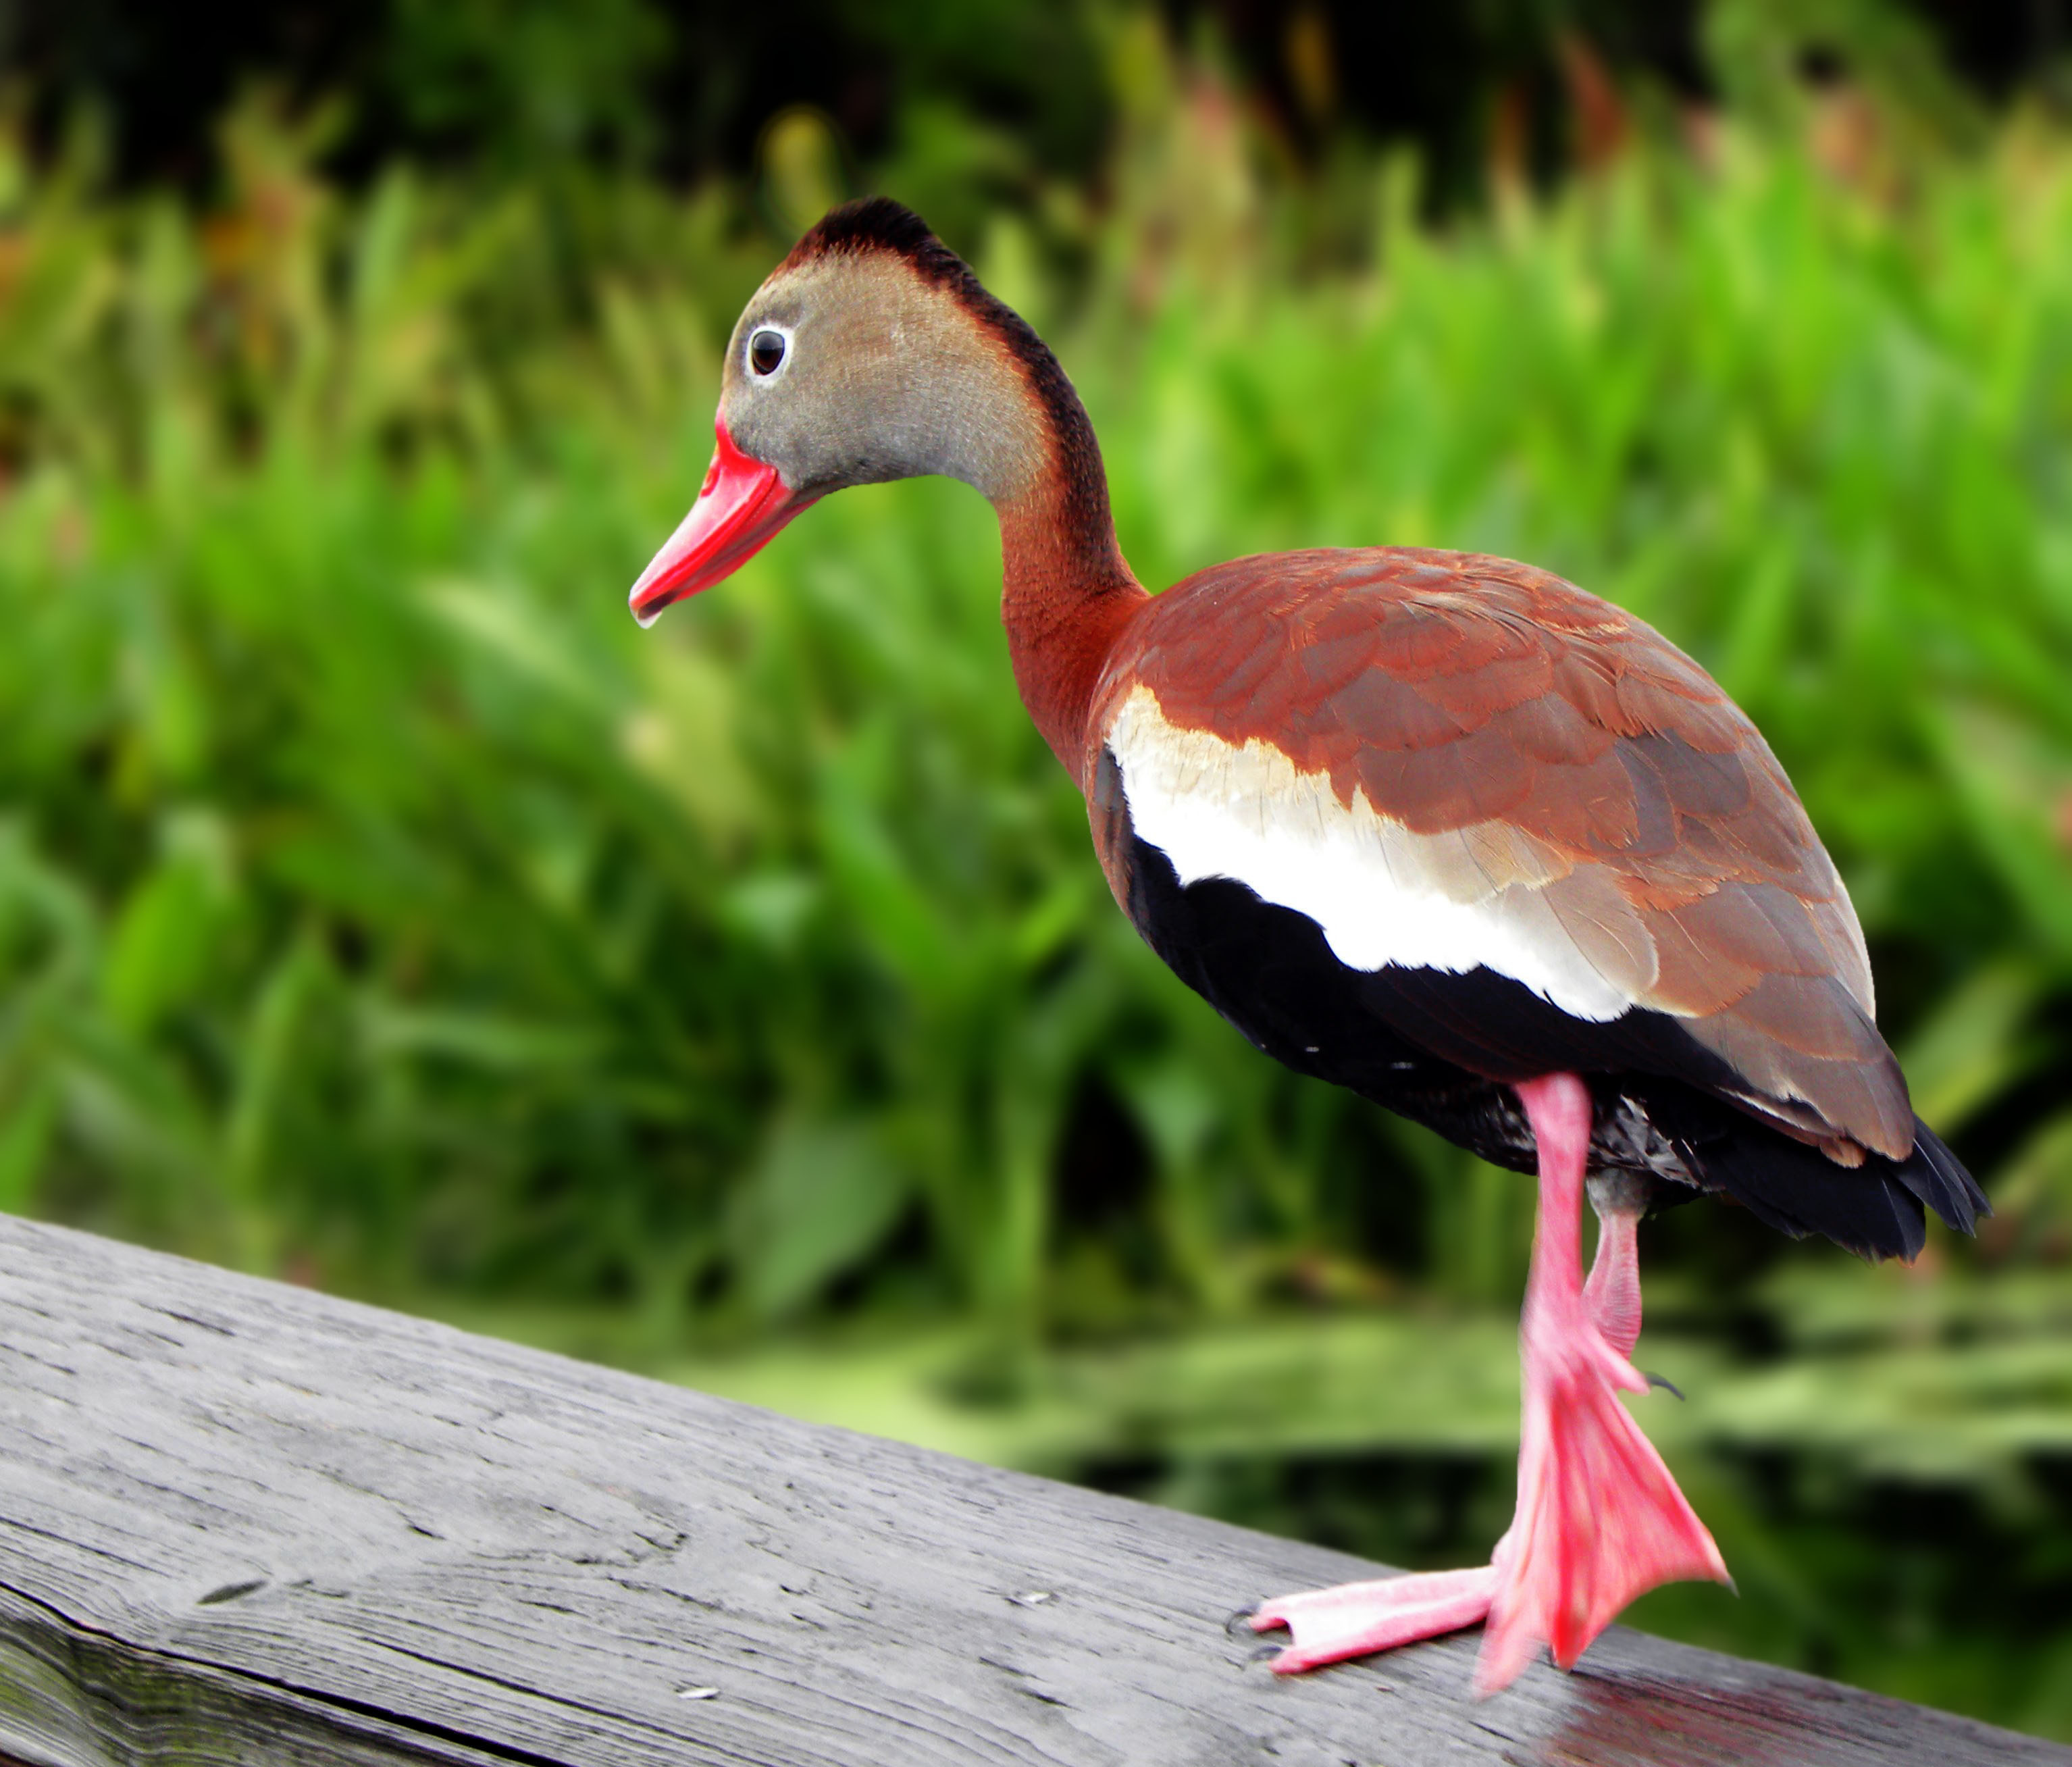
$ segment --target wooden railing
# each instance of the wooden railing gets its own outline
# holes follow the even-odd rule
[[[125,1767],[130,1763],[758,1764],[771,1767],[1042,1763],[1108,1767],[1336,1767],[1338,1763],[2072,1763],[2071,1750],[1815,1680],[1615,1629],[1568,1675],[1543,1666],[1486,1703],[1468,1695],[1474,1634],[1297,1679],[1275,1678],[1222,1624],[1231,1608],[1263,1593],[1375,1573],[1330,1551],[831,1428],[75,1233],[0,1218],[0,1759],[40,1767]]]

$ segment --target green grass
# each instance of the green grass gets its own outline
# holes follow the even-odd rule
[[[624,588],[693,492],[708,452],[716,340],[775,249],[716,194],[598,188],[575,218],[393,175],[348,201],[253,112],[238,120],[230,197],[204,224],[164,200],[101,201],[88,177],[0,165],[0,1205],[814,1407],[850,1355],[841,1416],[1050,1467],[1153,1464],[1169,1497],[1301,1522],[1260,1465],[1412,1451],[1483,1455],[1503,1412],[1530,1188],[1257,1058],[1136,945],[1090,860],[1082,808],[1015,702],[997,619],[997,542],[983,505],[939,482],[853,492],[816,509],[730,584],[638,633]],[[960,244],[1056,340],[1104,437],[1124,550],[1154,585],[1232,554],[1300,545],[1424,542],[1524,556],[1635,608],[1714,669],[1770,735],[1852,884],[1920,1104],[1986,1179],[2001,1212],[1977,1249],[1942,1241],[1906,1283],[1696,1207],[1650,1229],[1651,1297],[1718,1388],[1681,1439],[1747,1559],[1789,1566],[1807,1538],[1867,1539],[1861,1505],[1733,1470],[1785,1462],[1848,1491],[1952,1492],[1951,1541],[2019,1538],[2038,1611],[2065,1611],[2072,1112],[2072,142],[2024,128],[1975,161],[1924,163],[1893,196],[1836,182],[1787,143],[1725,131],[1710,170],[1646,150],[1544,206],[1507,198],[1477,224],[1420,232],[1400,167],[1343,171],[1332,197],[1336,256],[1309,253],[1318,194],[1261,187],[1227,105],[1138,66],[1103,217],[1074,226],[1086,274],[1067,282],[1013,217]],[[1786,1627],[1782,1595],[1729,1641],[2065,1735],[2064,1635],[1922,1593],[1920,1643],[1889,1642],[1890,1592],[1840,1571],[1855,1610]],[[1720,1624],[1675,1592],[1647,1611],[1689,1633]],[[1431,1382],[1424,1331],[1473,1375]],[[1750,1357],[1803,1328],[1793,1361]]]

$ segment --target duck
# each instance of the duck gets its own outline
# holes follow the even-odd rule
[[[1160,959],[1265,1056],[1369,1099],[1537,1184],[1535,1233],[1520,1318],[1521,1423],[1515,1512],[1486,1564],[1288,1594],[1239,1611],[1285,1674],[1482,1625],[1473,1685],[1484,1695],[1509,1685],[1544,1652],[1565,1670],[1633,1599],[1666,1581],[1730,1579],[1718,1547],[1621,1397],[1650,1388],[1631,1359],[1642,1318],[1636,1228],[1648,1213],[1700,1197],[1737,1204],[1786,1236],[1822,1236],[1863,1257],[1912,1258],[1924,1245],[1926,1210],[1964,1233],[1988,1207],[1978,1184],[1913,1110],[1901,1069],[1877,1028],[1873,972],[1851,898],[1782,768],[1756,727],[1698,663],[1638,618],[1542,569],[1492,556],[1411,547],[1320,549],[1236,558],[1149,593],[1119,547],[1100,447],[1084,406],[1052,350],[906,207],[876,196],[835,208],[803,236],[747,303],[726,346],[711,463],[691,509],[632,587],[639,621],[728,577],[819,500],[845,488],[933,474],[962,480],[993,504],[1003,543],[1001,608],[1015,685],[1034,723],[1086,801],[1094,853],[1119,907]],[[1594,1255],[1582,1262],[1584,1203],[1598,1218]]]

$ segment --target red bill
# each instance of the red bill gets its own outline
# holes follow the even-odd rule
[[[716,422],[717,448],[695,504],[636,582],[629,599],[632,613],[643,627],[651,625],[666,606],[723,580],[755,554],[813,499],[797,497],[783,483],[776,468],[751,459],[736,448],[723,423]]]

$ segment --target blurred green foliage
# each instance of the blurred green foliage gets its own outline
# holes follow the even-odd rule
[[[1058,1469],[1135,1467],[1164,1496],[1270,1518],[1294,1501],[1262,1462],[1419,1452],[1477,1464],[1515,1427],[1509,1328],[1530,1232],[1531,1187],[1260,1058],[1160,969],[1114,910],[1087,849],[1083,809],[1016,702],[994,608],[997,540],[985,507],[942,482],[855,492],[817,509],[724,588],[637,632],[623,590],[693,492],[709,452],[717,347],[783,241],[765,229],[839,173],[840,148],[798,112],[756,192],[610,180],[484,193],[397,167],[349,200],[311,173],[321,133],[252,101],[227,120],[220,203],[102,195],[90,132],[54,166],[0,152],[0,1204],[696,1378],[797,1410]],[[1799,95],[1755,126],[1697,116],[1540,203],[1498,178],[1486,216],[1431,231],[1406,162],[1346,157],[1309,182],[1275,173],[1236,96],[1139,21],[1107,43],[1119,130],[1099,208],[1070,187],[944,229],[1059,347],[1104,438],[1124,550],[1153,585],[1236,553],[1318,544],[1433,543],[1530,558],[1638,611],[1708,664],[1769,734],[1852,884],[1921,1107],[1975,1166],[2000,1209],[1975,1248],[1938,1238],[1914,1271],[1866,1271],[1700,1205],[1650,1228],[1651,1353],[1702,1397],[1662,1428],[1744,1576],[1740,1620],[1684,1591],[1653,1598],[1660,1624],[2071,1736],[2063,1699],[2072,1316],[2072,138],[2022,116],[1961,156],[1868,88]],[[2027,1543],[1997,1574],[1990,1650],[1957,1648],[1962,1602],[1896,1604],[1872,1552],[1840,1618],[1803,1567],[1823,1481],[1933,1495],[1924,1529]],[[985,133],[948,111],[917,119],[886,182],[919,199],[985,173]],[[1371,1550],[1441,1551],[1368,1523]]]

